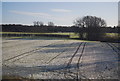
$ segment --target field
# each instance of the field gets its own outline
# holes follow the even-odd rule
[[[92,42],[88,41],[73,40],[57,39],[22,39],[24,38],[18,39],[9,39],[3,38],[2,45],[3,43],[2,49],[3,47],[3,75],[14,75],[28,78],[33,79],[118,79],[119,75],[118,74],[118,67],[119,54],[118,56],[119,50],[118,43],[108,43],[93,41]]]
[[[62,39],[60,38],[65,39],[81,39],[80,35],[79,34],[79,33],[68,32],[64,32],[50,33],[32,33],[18,32],[0,32],[0,33],[3,37],[8,39],[9,38],[26,38],[39,39],[43,38],[56,39],[56,38],[59,39],[59,38]],[[120,42],[119,40],[120,36],[118,33],[104,33],[102,37],[99,41],[103,41],[114,42]]]
[[[67,32],[69,33],[64,32],[54,33],[32,33],[18,32],[1,32],[0,35],[1,33],[3,37],[5,37],[9,38],[7,37],[12,38],[10,37],[14,38],[18,37],[16,38],[23,38],[28,37],[26,38],[30,37],[29,38],[31,37],[34,38],[32,37],[36,38],[40,38],[42,36],[47,36],[48,35],[52,37],[58,37],[58,35],[61,39],[61,37],[64,38],[79,38],[79,34],[77,33]],[[52,36],[53,35],[55,36]]]

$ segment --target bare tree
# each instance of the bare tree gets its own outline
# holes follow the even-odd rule
[[[37,26],[37,22],[35,21],[33,22],[34,26]]]
[[[38,22],[39,26],[43,26],[45,24],[41,21]]]
[[[83,18],[79,18],[77,19],[73,22],[75,25],[75,26],[83,28],[87,28],[86,33],[86,38],[88,39],[92,39],[99,38],[100,34],[99,36],[100,32],[99,28],[102,27],[106,27],[107,25],[105,21],[105,20],[95,16],[84,16]],[[80,35],[83,40],[83,34],[85,34],[80,32]]]
[[[33,24],[34,22],[34,26],[43,26],[45,24],[43,22],[39,21],[34,21]]]
[[[54,23],[52,22],[48,22],[48,26],[54,26]]]
[[[106,24],[105,20],[95,16],[84,16],[86,17],[76,19],[73,23],[76,25],[74,26],[83,27],[105,27],[106,25]]]
[[[80,27],[84,27],[85,25],[85,24],[82,19],[78,18],[80,19],[77,19],[73,22],[75,26]]]

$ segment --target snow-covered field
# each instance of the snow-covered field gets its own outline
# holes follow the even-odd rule
[[[118,56],[117,52],[119,51],[117,48],[117,44],[108,43],[94,42],[86,42],[74,40],[21,40],[23,39],[19,40],[15,39],[17,40],[3,40],[2,42],[3,46],[2,44],[3,51],[2,49],[3,69],[3,75],[18,75],[24,77],[35,79],[71,79],[76,78],[76,79],[80,78],[85,79],[118,79]]]

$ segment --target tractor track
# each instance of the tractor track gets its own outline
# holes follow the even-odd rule
[[[62,41],[59,41],[49,44],[41,48],[37,48],[27,52],[18,55],[7,59],[9,59],[3,60],[3,63],[7,62],[6,62],[14,59],[16,59],[14,60],[14,63],[16,60],[19,60],[19,59],[23,58],[22,56],[26,57],[25,56],[29,56],[29,55],[32,55],[33,53],[42,49],[50,46],[53,45],[59,42],[62,42]],[[18,57],[21,57],[21,58],[18,58]],[[31,54],[28,53],[31,53]],[[25,56],[24,55],[25,55]],[[17,59],[16,58],[17,58]]]
[[[72,56],[67,64],[66,68],[70,67],[72,61],[74,57],[77,53],[79,49],[83,42],[82,43],[81,42]]]
[[[110,48],[118,54],[120,51],[120,49],[116,46],[112,44],[108,43],[105,43],[110,47],[112,47]]]
[[[29,44],[34,42],[35,43],[34,41],[30,42],[24,41],[26,42],[21,43],[23,44],[19,43],[15,44],[16,45],[4,46],[4,44],[2,48],[6,49],[12,47],[13,47],[24,44]],[[38,42],[37,40],[36,42]],[[41,42],[43,42],[42,40]]]
[[[81,78],[80,79],[79,75],[83,77],[89,81],[91,81],[83,75],[81,74],[79,74],[79,67],[81,66],[79,66],[81,58],[84,52],[86,44],[88,43],[84,42],[86,43],[81,42],[78,47],[77,47],[75,51],[70,59],[67,64],[64,65],[66,65],[65,70],[61,71],[54,70],[51,72],[55,72],[60,74],[64,74],[64,76],[66,79],[71,78],[77,79],[77,81],[79,81]],[[78,60],[76,64],[76,69],[77,73],[71,72],[70,69],[69,69],[73,60],[73,59],[80,49],[80,46],[82,50],[81,51],[79,54],[79,56]],[[49,63],[57,57],[63,53],[61,53],[57,55],[51,59],[48,63]],[[73,42],[70,46],[74,44]],[[67,49],[63,51],[69,50]],[[81,47],[82,46],[84,47]]]
[[[106,43],[110,48],[111,46],[111,48],[115,53],[116,51],[116,53],[118,56],[118,61],[120,61],[120,48],[112,44],[108,43]]]
[[[82,79],[79,77],[79,75],[87,79],[86,77],[79,73],[79,68],[80,67],[79,64],[80,64],[80,61],[83,54],[84,53],[85,47],[87,43],[85,42],[84,44],[83,42],[79,44],[79,45],[67,64],[67,66],[66,66],[67,71],[65,71],[66,72],[64,76],[65,76],[66,79],[69,76],[75,79],[79,80],[79,79]],[[75,73],[70,71],[71,64],[73,59],[78,52],[80,48],[81,47],[81,52],[79,53],[79,57],[77,63],[76,63],[76,71],[77,71],[77,73]],[[83,47],[81,47],[83,43]],[[68,74],[67,74],[68,73]],[[67,74],[67,75],[66,74]]]
[[[68,48],[66,49],[62,51],[62,52],[58,54],[47,62],[47,64],[48,64],[55,59],[62,54],[64,54],[62,53],[66,51],[70,49]],[[71,43],[69,47],[70,47],[75,43]]]
[[[77,79],[79,79],[79,67],[81,66],[79,66],[81,58],[83,54],[85,49],[86,43],[84,43],[83,47],[78,60],[77,65]]]
[[[62,53],[68,50],[68,48],[63,50],[62,52],[58,54],[54,57],[52,59],[49,60],[49,62],[46,63],[48,64],[59,56],[64,53]],[[45,47],[49,47],[50,45],[53,45],[53,44],[50,44],[50,45],[46,46],[43,47],[43,48],[41,48],[41,49],[44,49]],[[39,49],[35,51],[33,53],[39,51],[40,49]],[[14,62],[22,58],[17,59],[13,61]],[[70,44],[70,47],[74,43]],[[28,56],[32,54],[29,54],[29,55],[25,55]],[[55,42],[54,44],[56,44]],[[58,43],[58,42],[57,42]]]

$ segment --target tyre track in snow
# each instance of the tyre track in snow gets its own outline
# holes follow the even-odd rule
[[[68,79],[69,75],[70,77],[79,79],[79,64],[85,48],[86,42],[85,43],[81,42],[78,46],[76,46],[75,51],[74,53],[71,53],[72,55],[71,58],[68,60],[68,63],[63,64],[65,65],[65,68],[62,71],[59,71],[59,70],[48,70],[49,72],[54,72],[59,74],[64,74],[64,78]],[[69,70],[70,67],[71,67],[71,64],[75,56],[76,56],[76,54],[79,55],[77,60],[78,60],[76,64],[76,68],[75,69],[78,73],[75,73]],[[57,55],[47,62],[48,65],[48,64],[59,56],[62,55],[66,50],[69,50],[69,48],[66,49],[65,50],[63,50],[63,52]],[[75,44],[73,43],[69,47],[70,47]],[[85,76],[81,75],[82,77],[87,78]],[[81,52],[80,53],[78,53],[79,50],[81,50]],[[80,47],[82,48],[80,49]],[[82,47],[81,46],[82,46]],[[78,53],[78,54],[77,53]],[[77,76],[77,77],[76,76]]]
[[[116,52],[120,51],[120,47],[119,49],[118,47],[111,43],[105,43],[109,46]],[[117,50],[116,51],[116,49],[117,49]]]
[[[81,43],[80,43],[76,50],[68,62],[66,68],[69,68],[74,57],[77,53],[79,49],[83,42]]]
[[[33,53],[42,49],[50,46],[57,43],[62,42],[64,41],[58,41],[53,43],[52,43],[45,46],[41,48],[37,48],[27,52],[14,56],[5,60],[3,60],[3,64],[4,63],[8,61],[13,60],[14,63],[15,61],[20,59],[26,56],[32,55]],[[20,57],[20,58],[19,59],[19,57]]]
[[[120,48],[111,43],[105,43],[110,47],[111,47],[112,50],[117,53],[118,57],[118,61],[120,61]]]
[[[7,44],[7,47],[6,44],[3,44],[3,47],[2,47],[3,49],[7,49],[11,47],[16,47],[16,46],[19,46],[24,44],[25,45],[25,44],[31,44],[31,43],[35,43],[35,41],[30,41],[29,43],[28,41],[21,41],[19,40],[19,41],[15,41],[15,42],[13,42],[13,44],[11,42],[10,45]],[[36,41],[37,43],[38,41]],[[41,42],[43,42],[42,40]],[[15,44],[14,43],[15,43]],[[14,44],[14,45],[13,45]]]
[[[68,75],[70,77],[78,80],[82,78],[79,76],[85,77],[83,78],[87,78],[79,73],[79,67],[81,66],[79,66],[81,58],[84,52],[86,44],[86,43],[87,42],[83,43],[84,42],[80,43],[76,50],[68,62],[66,67],[67,71],[64,72],[66,72],[64,76],[66,77],[64,78],[68,78]],[[70,70],[71,64],[73,60],[77,53],[79,54],[79,59],[78,57],[76,65],[76,71],[78,72],[75,73],[71,71]],[[79,53],[77,52],[80,50],[82,51]],[[80,48],[81,48],[82,49],[80,49]]]
[[[68,48],[66,49],[65,49],[60,53],[56,55],[56,56],[50,59],[47,63],[48,64],[54,60],[55,59],[66,51],[70,49]],[[75,43],[71,43],[69,47],[70,47]]]

